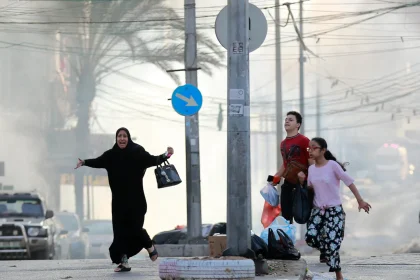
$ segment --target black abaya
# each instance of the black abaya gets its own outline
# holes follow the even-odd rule
[[[112,148],[96,159],[86,159],[83,165],[94,168],[105,168],[108,173],[109,184],[112,192],[112,216],[114,239],[109,249],[112,262],[117,264],[121,263],[121,259],[124,254],[129,258],[137,254],[144,248],[148,248],[152,247],[152,242],[147,232],[143,227],[145,215],[147,211],[147,205],[143,187],[143,177],[147,168],[161,164],[167,159],[165,155],[155,156],[150,155],[143,147],[132,142],[129,132],[125,129],[122,129],[127,132],[129,141],[126,148],[120,149],[116,143]]]

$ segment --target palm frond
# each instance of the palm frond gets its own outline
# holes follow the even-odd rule
[[[89,5],[88,1],[62,5],[69,7],[66,16],[79,20],[80,24],[72,25],[62,25],[60,30],[72,38],[72,45],[69,52],[72,61],[77,61],[74,73],[78,76],[77,95],[76,99],[83,108],[90,108],[85,102],[91,103],[97,91],[89,87],[92,92],[86,93],[81,83],[86,83],[86,78],[91,79],[94,85],[110,75],[117,73],[123,75],[122,69],[134,64],[151,64],[165,72],[174,82],[180,85],[184,78],[185,72],[166,72],[166,71],[184,63],[184,21],[173,8],[169,6],[167,0],[116,0],[111,1],[92,1]],[[198,30],[197,35],[198,52],[197,65],[206,75],[212,75],[215,69],[225,67],[225,50],[210,36]],[[94,24],[88,23],[88,21],[97,22]]]

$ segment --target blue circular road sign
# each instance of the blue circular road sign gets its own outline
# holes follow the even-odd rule
[[[202,95],[198,88],[190,84],[185,84],[185,85],[177,87],[173,93],[171,98],[172,104],[173,109],[179,114],[183,116],[190,116],[196,114],[201,109],[203,101]]]

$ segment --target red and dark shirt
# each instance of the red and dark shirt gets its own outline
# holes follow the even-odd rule
[[[284,167],[287,168],[287,162],[296,161],[304,165],[310,167],[308,162],[309,158],[309,153],[307,150],[310,140],[303,135],[299,134],[291,137],[287,137],[281,142],[280,147],[281,152],[283,160]]]

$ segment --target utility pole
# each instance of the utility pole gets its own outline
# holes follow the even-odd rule
[[[321,117],[320,98],[320,82],[319,75],[317,75],[316,86],[316,113],[317,111],[316,118],[316,135],[317,137],[321,137],[321,129],[320,125],[321,121]],[[317,69],[317,73],[319,73],[319,59],[317,59],[316,67]],[[319,56],[319,46],[318,41],[319,43],[319,38],[317,41],[317,53]]]
[[[223,255],[240,256],[254,258],[255,254],[250,250],[251,246],[250,225],[251,194],[250,127],[250,112],[249,49],[249,0],[228,0],[228,72],[228,90],[227,97],[228,101],[227,134],[227,140],[228,144],[227,153],[227,187],[228,191],[227,196],[227,248]],[[237,92],[243,91],[239,99]]]
[[[84,158],[91,155],[89,154],[90,142],[90,132],[88,124],[88,115],[78,113],[78,123],[75,130],[76,136],[76,141],[81,141],[85,145],[77,145],[76,151],[77,151],[79,157]],[[83,221],[85,217],[84,205],[85,189],[84,178],[87,172],[83,167],[75,173],[75,206],[76,212],[81,220]],[[86,51],[91,48],[89,38],[91,38],[90,33],[89,23],[92,19],[92,0],[84,1],[83,13],[85,17],[84,24],[83,22],[84,27],[81,32],[83,47]],[[80,106],[86,106],[86,101],[82,101]]]
[[[304,109],[304,66],[305,58],[303,52],[303,44],[304,43],[300,42],[299,47],[300,56],[299,60],[300,64],[300,114],[301,114],[303,118],[305,118]],[[303,1],[300,1],[300,32],[302,40],[303,40]],[[306,229],[305,225],[300,225],[300,236],[301,240],[304,240]],[[300,129],[300,133],[304,135],[305,131],[305,120],[304,120],[301,125]]]
[[[269,127],[269,116],[267,115],[264,116],[265,138],[265,145],[266,155],[265,153],[267,168],[266,170],[270,170],[271,165],[272,163],[270,159],[270,154],[272,154],[272,151],[270,145],[270,139],[271,137],[269,135],[270,128]]]
[[[189,240],[198,238],[202,236],[201,196],[199,141],[199,118],[198,113],[194,115],[185,117],[186,160],[187,202],[187,224],[188,236]],[[196,26],[196,7],[195,0],[184,0],[185,35],[185,48],[184,59],[186,75],[186,83],[197,87],[197,49]]]
[[[305,58],[303,52],[303,45],[301,41],[299,44],[299,50],[300,56],[299,60],[300,64],[300,114],[301,114],[303,118],[305,118],[304,111],[304,63],[306,59]],[[300,32],[302,40],[303,40],[303,1],[300,1]],[[300,129],[300,133],[303,134],[305,133],[304,127],[305,122],[304,121],[301,125]]]
[[[87,205],[87,213],[86,220],[90,220],[91,218],[91,198],[90,194],[91,184],[91,177],[90,172],[87,172],[86,179],[86,187]]]
[[[276,60],[276,151],[277,171],[283,163],[280,148],[280,144],[283,139],[283,122],[282,97],[282,80],[281,57],[281,47],[280,24],[280,0],[275,0],[275,38],[276,42],[275,46]]]
[[[91,187],[91,201],[92,207],[91,205],[92,209],[91,214],[91,219],[94,220],[95,218],[95,202],[94,204],[95,200],[94,193],[95,187],[93,184]]]

